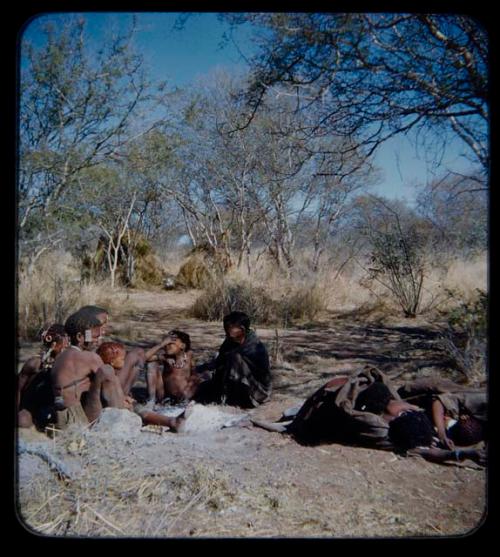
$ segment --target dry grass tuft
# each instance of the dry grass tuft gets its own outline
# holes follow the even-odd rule
[[[254,323],[263,324],[276,324],[285,327],[295,320],[314,319],[325,307],[324,301],[318,286],[300,286],[296,288],[290,287],[279,298],[275,297],[276,293],[262,287],[256,286],[247,281],[229,279],[212,283],[196,301],[191,310],[193,316],[202,319],[212,321],[222,320],[223,316],[235,310],[242,311],[248,314]]]
[[[51,323],[58,322],[64,323],[69,315],[83,305],[94,304],[104,307],[111,313],[123,307],[126,294],[122,291],[112,291],[106,282],[94,283],[81,282],[80,277],[80,270],[74,258],[68,252],[52,252],[43,255],[29,275],[27,270],[20,269],[18,277],[18,335],[22,338],[36,340],[41,329]]]
[[[195,254],[190,257],[180,268],[175,278],[175,285],[185,288],[202,288],[211,282],[214,278],[206,259],[199,254]]]

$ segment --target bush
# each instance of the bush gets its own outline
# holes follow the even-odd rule
[[[425,265],[422,253],[422,240],[417,232],[413,229],[404,234],[398,227],[397,231],[392,230],[384,233],[379,233],[376,238],[372,238],[373,246],[371,256],[371,277],[383,284],[394,296],[403,311],[405,317],[415,317],[419,311],[422,295],[422,289],[425,271]]]
[[[204,320],[219,321],[230,312],[235,310],[242,311],[248,314],[254,323],[267,324],[275,324],[281,326],[287,326],[292,320],[303,319],[313,319],[320,311],[325,309],[325,304],[318,288],[303,286],[290,292],[279,300],[272,299],[262,287],[256,287],[245,281],[235,281],[221,280],[217,282],[213,282],[195,302],[191,311],[193,316]]]
[[[487,311],[488,297],[486,292],[476,288],[476,294],[469,300],[461,301],[444,315],[447,321],[447,328],[441,339],[441,343],[445,351],[450,358],[457,370],[463,373],[468,383],[482,383],[486,377],[486,347],[487,325]],[[450,292],[450,296],[457,296],[456,292]]]
[[[271,299],[261,288],[256,288],[246,282],[234,282],[221,281],[211,283],[200,297],[195,302],[192,308],[192,312],[193,316],[201,319],[212,321],[221,321],[225,315],[235,310],[242,311],[248,314],[253,322],[260,323],[269,323],[274,321],[278,304]]]
[[[324,293],[316,286],[311,287],[303,286],[292,292],[289,298],[283,301],[284,306],[282,309],[282,313],[293,320],[297,319],[300,320],[307,319],[312,320],[322,311],[326,309],[326,303]]]

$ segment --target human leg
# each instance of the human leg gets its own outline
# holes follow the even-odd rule
[[[118,377],[111,370],[100,368],[94,375],[90,388],[82,402],[83,407],[89,421],[91,422],[97,419],[101,414],[103,407],[125,408],[123,391]]]
[[[158,362],[148,362],[146,369],[146,377],[148,393],[148,401],[153,403],[157,401],[159,402],[164,399],[164,388],[160,365]]]
[[[147,410],[143,410],[139,412],[144,425],[161,425],[169,428],[176,432],[181,432],[186,421],[192,411],[193,403],[190,403],[181,415],[174,417],[167,416]]]
[[[125,395],[129,395],[131,387],[132,387],[137,379],[140,369],[138,366],[132,366],[128,369],[120,370],[117,375],[119,379],[122,390]]]
[[[18,412],[18,427],[23,428],[28,428],[33,426],[34,425],[31,413],[27,410],[23,409]]]

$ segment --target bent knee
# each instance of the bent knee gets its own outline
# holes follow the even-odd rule
[[[97,370],[95,375],[97,379],[103,382],[108,382],[117,380],[117,377],[113,368],[109,365],[104,365]]]
[[[28,428],[34,426],[33,421],[31,413],[28,410],[24,409],[18,412],[18,427],[24,428]]]

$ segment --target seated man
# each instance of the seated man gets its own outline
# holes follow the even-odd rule
[[[197,371],[214,370],[213,376],[208,380],[200,384],[193,399],[205,403],[214,402],[247,408],[256,407],[270,398],[272,388],[270,366],[267,349],[250,327],[250,319],[244,312],[235,311],[224,317],[223,322],[226,338],[220,348],[217,358],[211,362],[198,366]]]
[[[306,400],[293,419],[287,423],[272,424],[252,419],[254,424],[269,430],[290,433],[301,443],[310,445],[327,441],[359,445],[411,454],[418,454],[431,461],[439,462],[469,458],[481,464],[484,462],[484,452],[473,449],[466,449],[455,451],[438,447],[433,426],[423,410],[407,401],[402,400],[386,376],[376,369],[367,367],[348,376],[337,377],[322,387]]]
[[[43,350],[41,354],[27,360],[19,373],[17,395],[18,421],[19,427],[30,427],[34,425],[41,430],[49,423],[53,409],[53,398],[50,374],[55,358],[70,344],[63,324],[55,323],[42,332],[41,337]]]
[[[80,310],[69,317],[64,326],[71,342],[70,347],[60,354],[54,363],[51,373],[52,386],[55,399],[56,423],[59,428],[63,428],[74,422],[88,423],[98,418],[104,405],[120,408],[125,408],[124,394],[119,380],[111,366],[104,365],[102,359],[92,350],[98,346],[101,338],[103,324],[94,311],[84,311]]]
[[[165,348],[165,352],[157,361],[148,364],[147,379],[149,399],[148,403],[150,407],[156,401],[161,402],[166,397],[177,403],[192,398],[198,386],[203,380],[201,375],[195,372],[195,370],[190,338],[187,333],[177,330],[171,330],[159,346]]]
[[[127,353],[123,344],[116,342],[108,342],[102,344],[97,351],[104,363],[111,366],[122,383],[124,381],[124,377],[128,377],[130,369],[134,367],[138,361],[143,363],[146,358],[151,358],[163,346],[163,342],[146,352],[141,349],[134,349]],[[140,415],[144,425],[160,425],[168,427],[176,432],[181,431],[185,422],[191,411],[190,405],[186,409],[180,416],[174,417],[165,416],[161,414],[151,411],[147,408],[140,408],[131,397],[126,396],[125,401],[126,407]]]

